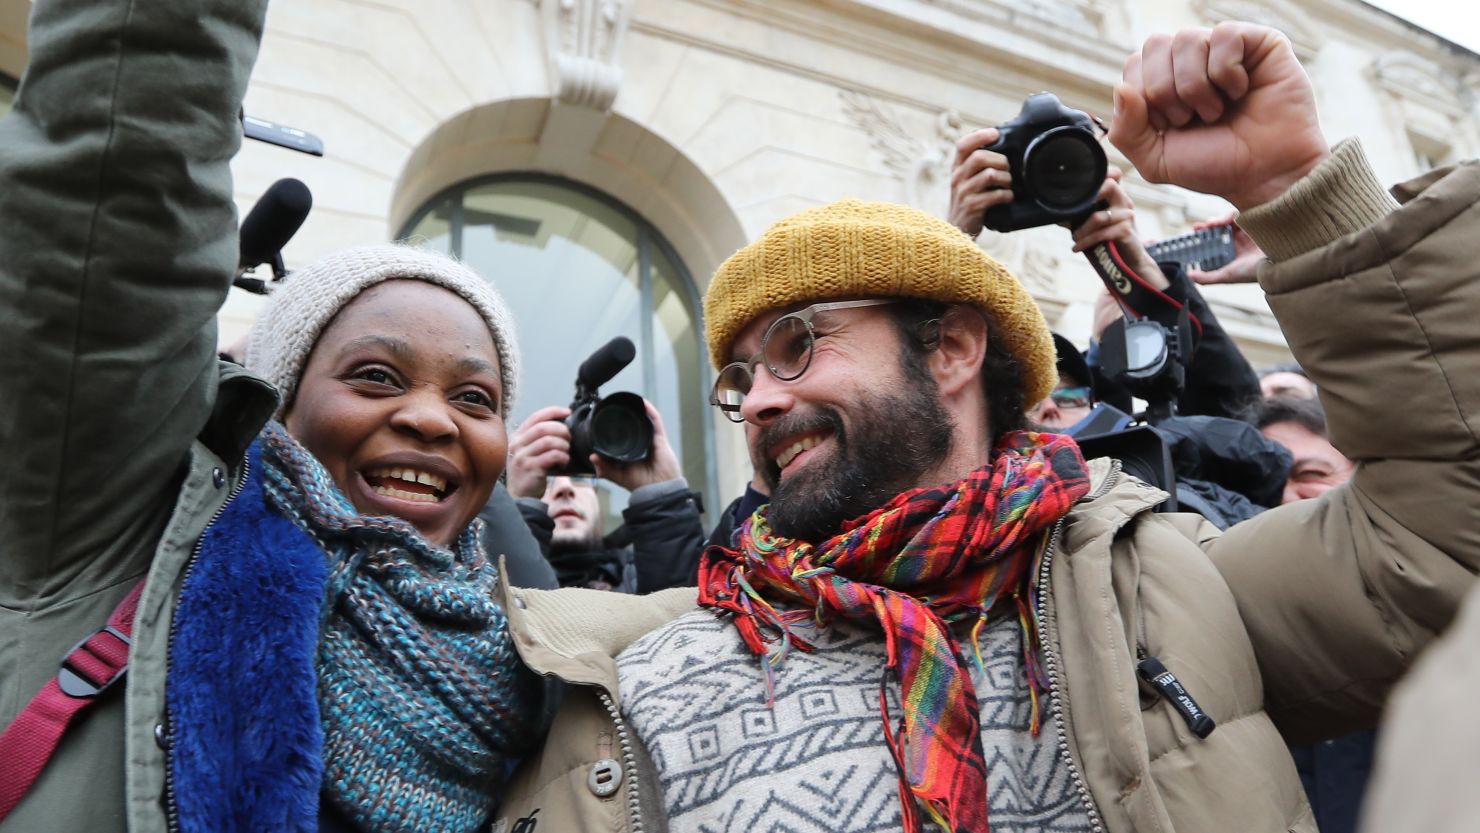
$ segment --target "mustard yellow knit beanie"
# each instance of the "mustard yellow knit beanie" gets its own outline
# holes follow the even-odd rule
[[[774,224],[756,241],[738,251],[721,265],[705,293],[704,308],[708,346],[716,370],[729,362],[733,339],[751,320],[765,311],[804,302],[882,297],[906,297],[975,305],[989,313],[999,326],[988,337],[998,339],[1022,367],[1026,403],[1036,403],[1048,395],[1057,383],[1055,347],[1047,323],[1032,297],[1002,264],[990,257],[960,230],[919,210],[896,204],[846,200],[797,213]]]

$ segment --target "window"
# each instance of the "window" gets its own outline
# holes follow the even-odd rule
[[[466,182],[443,192],[416,213],[402,232],[402,239],[453,254],[493,281],[511,307],[517,323],[525,368],[509,431],[533,411],[550,404],[570,405],[578,366],[591,353],[617,335],[626,335],[637,347],[636,360],[600,389],[603,395],[623,390],[637,392],[656,404],[687,481],[713,501],[716,489],[711,416],[706,405],[708,367],[699,329],[699,296],[684,266],[660,234],[633,211],[600,192],[568,180],[539,175],[502,175]],[[617,526],[626,497],[624,491],[603,489],[610,531]]]
[[[1453,156],[1453,148],[1447,143],[1416,131],[1409,131],[1408,135],[1414,155],[1414,160],[1420,173],[1425,173],[1433,169],[1444,166],[1450,162]]]

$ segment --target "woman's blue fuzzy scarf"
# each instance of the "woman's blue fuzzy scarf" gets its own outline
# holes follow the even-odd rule
[[[248,454],[248,476],[241,491],[202,535],[200,547],[180,594],[171,642],[167,697],[172,735],[170,766],[180,830],[186,833],[227,833],[255,831],[316,831],[323,769],[323,733],[316,693],[315,657],[327,567],[324,554],[306,533],[273,509],[263,497],[260,443],[254,443]]]

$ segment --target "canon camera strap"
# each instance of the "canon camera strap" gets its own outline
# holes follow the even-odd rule
[[[1128,320],[1150,319],[1169,327],[1176,328],[1178,316],[1187,304],[1152,286],[1125,263],[1113,241],[1108,241],[1096,245],[1085,251],[1085,255]],[[1188,311],[1195,341],[1201,339],[1202,323]]]

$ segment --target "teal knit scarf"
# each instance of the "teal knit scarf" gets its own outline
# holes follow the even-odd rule
[[[324,795],[358,828],[369,833],[476,830],[494,808],[511,764],[539,738],[542,687],[517,656],[503,611],[492,595],[498,572],[482,553],[480,521],[464,530],[451,551],[428,544],[408,521],[393,517],[361,517],[338,489],[322,465],[274,421],[263,431],[264,488],[270,502],[317,542],[328,560],[329,576],[323,603],[317,659],[319,707],[324,731]]]

